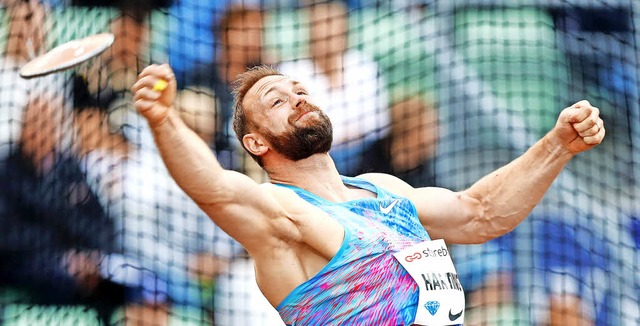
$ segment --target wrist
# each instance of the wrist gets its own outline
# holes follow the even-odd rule
[[[149,117],[148,120],[149,125],[153,130],[158,129],[162,129],[166,125],[170,125],[174,126],[176,125],[176,121],[181,119],[175,114],[175,111],[172,106],[168,108],[167,113],[164,117],[152,117],[154,118]]]
[[[542,145],[545,151],[552,156],[558,158],[562,158],[571,159],[576,154],[570,150],[555,134],[554,136],[553,131],[545,135],[542,139]]]

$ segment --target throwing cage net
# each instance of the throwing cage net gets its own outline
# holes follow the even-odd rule
[[[640,39],[640,3],[633,0],[502,0],[344,1],[220,1],[182,0],[117,2],[119,1],[4,1],[0,16],[0,85],[0,323],[4,325],[114,325],[156,323],[162,325],[283,325],[255,285],[253,264],[242,247],[214,225],[173,181],[163,165],[146,121],[134,110],[130,88],[139,72],[150,63],[169,63],[175,71],[179,89],[176,107],[184,121],[204,139],[225,167],[245,173],[261,183],[267,178],[243,151],[230,128],[231,108],[230,81],[247,67],[266,63],[305,83],[334,125],[334,146],[331,153],[341,173],[383,172],[395,174],[414,186],[438,186],[461,191],[486,174],[516,158],[554,126],[560,110],[584,98],[600,109],[608,133],[601,146],[574,157],[530,216],[509,234],[481,245],[451,246],[454,261],[467,295],[466,325],[638,325],[640,321],[640,205],[637,198],[640,173]],[[102,32],[113,32],[117,40],[105,53],[71,70],[29,80],[19,78],[18,69],[31,58],[67,41]]]

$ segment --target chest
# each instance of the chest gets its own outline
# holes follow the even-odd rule
[[[320,206],[328,215],[342,226],[345,230],[353,235],[353,240],[371,246],[381,246],[389,250],[398,250],[404,247],[407,243],[428,240],[429,236],[420,223],[414,205],[406,198],[371,198],[359,200],[337,205],[330,205]]]

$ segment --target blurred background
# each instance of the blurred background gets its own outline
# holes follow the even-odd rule
[[[140,71],[148,64],[169,62],[177,75],[179,92],[176,106],[185,122],[205,140],[226,168],[242,171],[261,183],[267,179],[244,153],[230,128],[231,106],[230,83],[237,74],[256,64],[268,64],[305,83],[334,124],[334,146],[331,152],[342,175],[387,171],[415,186],[437,186],[460,190],[519,155],[553,127],[560,110],[584,98],[600,109],[608,134],[602,145],[573,159],[526,221],[505,236],[482,245],[452,246],[453,258],[467,296],[466,325],[640,325],[640,204],[638,200],[640,169],[640,2],[633,0],[400,0],[297,1],[287,0],[2,0],[0,12],[0,261],[0,325],[283,325],[254,284],[253,264],[242,247],[217,228],[178,187],[165,170],[145,121],[134,111],[130,89]],[[114,33],[115,44],[100,56],[65,72],[28,80],[19,78],[18,69],[31,58],[67,41],[102,32]]]

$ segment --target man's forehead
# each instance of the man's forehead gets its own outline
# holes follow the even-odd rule
[[[286,76],[280,75],[271,75],[262,78],[255,83],[249,90],[246,95],[252,94],[250,96],[259,98],[267,93],[271,89],[281,83],[288,83],[292,82],[290,78]]]

